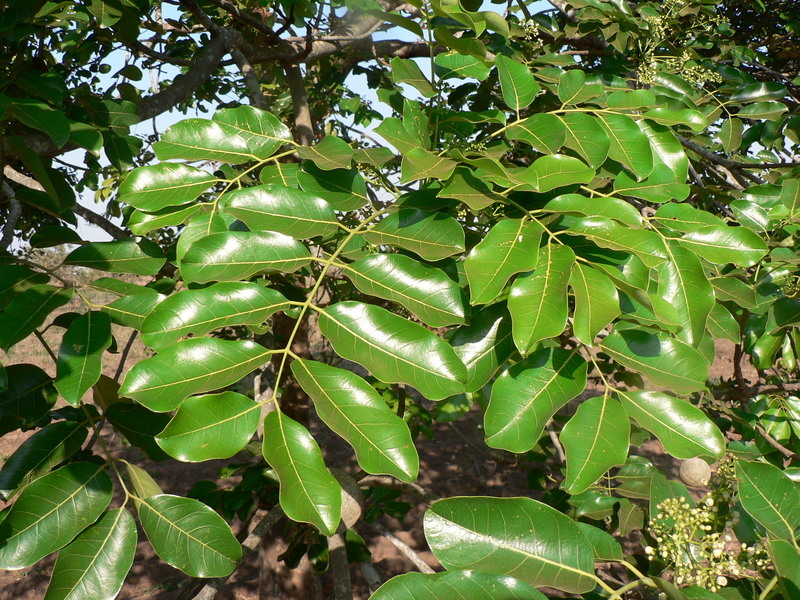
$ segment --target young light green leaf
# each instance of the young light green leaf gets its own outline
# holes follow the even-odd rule
[[[498,77],[503,98],[507,106],[513,111],[518,112],[532,103],[540,89],[531,71],[525,64],[503,55],[498,55],[495,62],[498,70]]]
[[[630,424],[627,413],[618,402],[605,395],[592,398],[582,403],[574,415],[564,427],[559,438],[564,447],[567,460],[567,472],[563,488],[569,493],[574,495],[584,492],[612,467],[624,465],[627,458],[630,439]]]
[[[459,285],[441,270],[400,254],[381,254],[372,254],[344,267],[345,274],[361,292],[389,300],[402,305],[431,327],[440,327],[465,323],[464,295]]]
[[[366,182],[357,169],[342,169],[324,170],[319,168],[312,161],[307,161],[297,175],[297,180],[304,191],[325,199],[333,209],[341,211],[350,211],[359,209],[368,203]]]
[[[181,260],[181,273],[186,282],[204,283],[214,281],[235,281],[248,278],[257,274],[269,272],[293,272],[311,262],[311,254],[301,242],[284,234],[265,231],[227,231],[209,235],[194,242]]]
[[[592,345],[597,334],[613,321],[621,313],[617,288],[609,277],[600,271],[582,263],[576,263],[570,273],[569,284],[573,291],[575,302],[573,321],[573,333],[580,342],[588,346]]]
[[[594,553],[574,521],[550,506],[529,498],[462,497],[439,500],[431,505],[424,517],[425,536],[435,556],[448,570],[473,569],[481,572],[507,575],[512,564],[515,577],[533,586],[545,586],[573,593],[583,593],[594,589]]]
[[[511,140],[519,140],[528,144],[538,151],[544,154],[554,154],[566,142],[566,127],[563,121],[556,116],[548,113],[537,113],[523,120],[510,125],[506,131],[506,137]]]
[[[437,260],[464,252],[464,231],[460,224],[450,216],[440,213],[433,213],[413,208],[393,212],[362,235],[368,242],[379,245],[391,245],[410,250],[426,260]]]
[[[0,315],[0,348],[7,351],[13,346],[24,339],[42,324],[51,312],[70,301],[74,290],[43,284],[37,284],[16,295],[5,310]]]
[[[413,386],[429,399],[438,400],[463,392],[463,384],[466,379],[466,368],[450,346],[427,329],[376,306],[355,302],[340,302],[321,311],[319,321],[320,330],[340,356],[361,364],[380,380],[391,383],[402,382]]]
[[[687,401],[661,392],[645,391],[623,391],[617,390],[617,394],[629,416],[633,418],[643,428],[654,434],[662,443],[666,451],[676,458],[683,459],[699,457],[721,458],[725,451],[725,439],[717,426],[704,412]]]
[[[239,189],[223,195],[220,199],[220,206],[223,211],[242,221],[252,230],[268,230],[303,239],[331,234],[338,229],[338,221],[332,208],[326,201],[310,193],[274,184],[265,184],[258,186]]]
[[[319,446],[306,428],[277,410],[268,414],[264,422],[263,454],[266,461],[276,471],[280,485],[279,497],[281,506],[288,517],[295,521],[314,524],[323,534],[330,536],[335,533],[341,518],[341,499],[342,493],[340,485],[327,469]]]
[[[536,267],[543,228],[538,222],[524,219],[504,219],[495,224],[486,235],[469,253],[464,263],[465,272],[470,286],[471,298],[470,302],[474,305],[491,303],[504,289],[510,277],[518,273],[532,270]]]
[[[687,344],[662,334],[651,333],[644,330],[623,330],[615,331],[604,339],[601,345],[602,349],[621,365],[639,372],[647,378],[652,384],[670,389],[679,394],[687,394],[705,389],[705,382],[708,376],[707,363],[700,352]]]
[[[187,335],[202,336],[218,328],[237,325],[259,325],[276,312],[287,309],[290,305],[287,299],[280,293],[257,283],[247,282],[220,282],[205,288],[184,290],[172,295],[155,307],[144,320],[141,330],[143,343],[157,350],[165,349]]]
[[[430,82],[425,76],[417,64],[413,60],[396,57],[391,60],[392,79],[397,83],[406,83],[412,86],[425,97],[429,98],[435,95],[435,90]]]
[[[416,573],[408,573],[394,577],[382,585],[369,599],[374,600],[418,600],[423,597],[429,600],[449,600],[456,592],[463,598],[474,600],[546,600],[545,596],[528,584],[506,575],[490,574],[477,571],[446,571],[439,573],[428,574]]]
[[[78,406],[83,396],[99,379],[102,369],[102,354],[111,344],[111,319],[107,313],[90,311],[74,320],[63,337],[59,352],[55,387],[66,401],[73,406]]]
[[[527,452],[536,445],[548,421],[561,407],[584,391],[586,384],[587,364],[575,351],[571,352],[560,348],[545,348],[533,353],[529,357],[503,372],[493,384],[491,397],[484,421],[486,442],[489,446],[517,453]]]
[[[191,577],[209,578],[227,576],[233,571],[242,553],[242,548],[225,521],[210,507],[197,500],[164,494],[148,497],[139,503],[138,511],[141,524],[157,555],[167,563],[179,569]]]
[[[185,400],[167,426],[156,438],[157,444],[170,455],[184,462],[201,462],[207,460],[229,458],[244,448],[257,428],[260,416],[260,406],[241,394],[229,391],[223,393],[192,397]]]
[[[353,372],[337,368],[315,361],[296,359],[291,366],[292,372],[300,385],[313,401],[319,417],[335,432],[348,442],[354,448],[360,467],[369,473],[391,475],[403,481],[412,482],[416,479],[419,469],[419,459],[407,424],[389,408],[373,387]]]
[[[121,396],[132,398],[146,407],[157,412],[167,412],[176,409],[186,397],[198,393],[218,389],[235,382],[268,360],[271,351],[251,341],[235,341],[212,338],[191,338],[175,344],[153,357],[139,362],[127,374],[120,392]]]
[[[775,538],[784,540],[794,543],[797,529],[800,524],[800,494],[795,483],[778,468],[767,463],[736,461],[736,472],[739,483],[739,498],[743,508]]]
[[[106,242],[91,242],[78,247],[67,256],[64,263],[117,273],[129,273],[139,275],[152,275],[158,272],[164,264],[166,260],[159,246],[147,239],[143,239],[138,243],[131,239]]]
[[[639,181],[648,176],[653,170],[653,155],[649,139],[630,116],[617,114],[602,114],[598,116],[600,123],[605,129],[611,144],[609,150],[609,158],[615,160],[631,170]]]
[[[230,108],[216,111],[212,118],[214,122],[224,124],[234,131],[244,140],[249,152],[259,158],[270,158],[282,145],[293,142],[291,132],[278,118],[267,112],[252,106],[240,106],[235,108]]]
[[[604,163],[609,153],[611,142],[607,133],[596,117],[585,113],[578,112],[564,114],[559,117],[564,124],[566,136],[564,145],[578,153],[592,168],[597,168]]]
[[[82,532],[69,544],[59,551],[53,570],[52,577],[45,593],[44,600],[113,600],[118,594],[133,563],[137,543],[136,524],[131,514],[125,508],[118,508],[104,513],[96,522]]]
[[[245,163],[259,158],[251,152],[245,139],[236,128],[226,124],[204,119],[186,119],[171,126],[161,135],[161,139],[153,145],[153,150],[159,160],[183,159],[190,161],[215,161],[233,164]]]
[[[96,520],[109,504],[112,498],[112,483],[103,465],[85,462],[78,462],[69,464],[38,479],[25,487],[0,525],[0,537],[3,541],[0,551],[0,568],[14,570],[30,566],[69,543],[75,536]]]
[[[209,172],[182,164],[162,163],[161,164],[144,166],[133,170],[120,185],[119,200],[143,211],[154,212],[170,207],[183,205],[193,201],[218,180]]]
[[[514,343],[523,356],[527,355],[541,340],[561,334],[565,328],[568,315],[567,286],[575,260],[575,254],[568,246],[552,244],[547,244],[540,249],[535,269],[531,272],[520,276],[513,283],[509,294],[508,307],[512,318]]]

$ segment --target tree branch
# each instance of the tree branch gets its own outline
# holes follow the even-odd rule
[[[419,571],[427,574],[431,574],[435,573],[434,569],[429,566],[419,555],[419,554],[408,545],[386,529],[384,526],[377,521],[370,523],[377,531],[391,543],[414,564]]]
[[[415,483],[410,483],[401,481],[389,476],[375,475],[369,475],[359,480],[359,485],[363,487],[376,486],[399,490],[411,496],[424,503],[429,504],[438,499],[438,497]]]
[[[290,92],[294,109],[295,129],[296,138],[298,143],[304,146],[311,146],[314,138],[313,124],[310,111],[302,72],[299,66],[295,64],[291,64],[284,67],[287,82]]]
[[[14,190],[4,178],[2,184],[2,190],[9,202],[9,208],[4,226],[2,230],[2,237],[0,240],[0,250],[6,251],[14,239],[14,234],[17,223],[22,214],[22,208],[20,203],[16,196]]]
[[[264,109],[266,105],[264,95],[261,88],[258,76],[250,63],[238,47],[233,46],[229,50],[243,77],[246,85],[249,91],[250,103],[257,108]]]
[[[73,212],[86,221],[102,229],[116,240],[120,240],[130,238],[131,234],[112,223],[111,221],[101,215],[96,213],[81,205],[76,203],[73,207]]]
[[[712,152],[696,143],[689,140],[676,133],[677,138],[684,147],[694,152],[703,158],[715,164],[732,170],[753,169],[790,168],[800,166],[800,162],[762,163],[751,163],[735,161],[729,159]]]

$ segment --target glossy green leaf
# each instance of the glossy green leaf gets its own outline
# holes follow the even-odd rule
[[[5,309],[10,302],[20,294],[35,285],[46,284],[50,281],[50,277],[45,273],[35,272],[26,267],[18,265],[0,265],[0,307]]]
[[[630,425],[627,413],[616,400],[605,395],[592,398],[583,402],[570,420],[564,427],[559,437],[565,451],[567,460],[567,472],[563,487],[567,492],[574,495],[585,491],[613,466],[622,466],[626,462],[630,440]]]
[[[597,84],[586,84],[586,79],[584,71],[576,69],[564,72],[559,79],[557,89],[557,94],[563,105],[577,105],[585,102],[602,94],[602,87]]]
[[[473,315],[469,325],[456,329],[449,339],[450,344],[467,369],[467,377],[464,389],[466,393],[475,393],[490,381],[500,367],[515,350],[510,321],[506,310],[501,304],[495,304]]]
[[[267,112],[252,106],[240,106],[235,108],[230,108],[216,111],[212,117],[213,121],[225,125],[229,129],[235,131],[238,136],[243,139],[250,153],[259,158],[270,158],[282,145],[293,142],[291,132],[278,118]]]
[[[719,131],[718,136],[726,153],[731,153],[738,149],[741,143],[744,128],[742,120],[734,117],[730,117],[723,122]]]
[[[191,161],[216,161],[233,164],[241,164],[258,158],[249,148],[247,142],[238,129],[229,125],[205,119],[186,119],[171,126],[162,134],[160,140],[153,145],[153,150],[159,160],[183,159]]]
[[[613,109],[625,109],[630,110],[642,108],[648,108],[655,105],[657,101],[656,95],[651,90],[643,89],[637,90],[619,90],[611,93],[607,99],[607,107]]]
[[[267,361],[272,352],[251,341],[235,341],[212,338],[191,338],[169,347],[154,357],[140,361],[129,370],[119,394],[130,398],[157,412],[167,412],[176,409],[187,396],[217,389],[235,382]]]
[[[652,267],[662,262],[667,256],[665,244],[661,237],[654,232],[645,230],[632,229],[603,217],[576,219],[571,223],[565,233],[584,237],[602,247],[634,254],[641,259],[644,264]]]
[[[429,574],[415,573],[408,573],[394,577],[382,585],[369,599],[374,600],[418,600],[422,598],[429,600],[450,600],[454,593],[471,600],[546,600],[546,597],[530,585],[506,575],[485,573],[477,571],[447,571],[440,573]]]
[[[591,167],[596,168],[603,164],[608,156],[611,144],[608,134],[597,118],[585,113],[575,112],[559,116],[566,128],[564,145],[578,153]]]
[[[598,118],[600,123],[605,129],[610,141],[609,158],[622,164],[633,172],[637,179],[641,180],[649,175],[653,169],[653,155],[649,139],[630,116],[615,114],[601,114]]]
[[[506,131],[507,139],[523,141],[538,151],[544,154],[554,154],[566,142],[566,128],[564,122],[556,116],[548,113],[537,113],[523,120],[510,125]]]
[[[575,351],[571,352],[560,348],[545,348],[533,353],[526,359],[503,371],[493,385],[490,403],[485,415],[484,426],[488,446],[518,453],[527,452],[535,446],[547,423],[557,410],[584,391],[586,385],[587,363]]]
[[[318,415],[330,428],[349,443],[355,450],[359,465],[368,473],[392,475],[403,481],[412,482],[416,479],[419,469],[419,459],[407,424],[389,408],[373,387],[353,372],[337,368],[315,361],[296,359],[291,366],[292,372],[300,385],[313,401]]]
[[[353,155],[353,150],[347,142],[340,138],[330,135],[325,137],[314,146],[306,147],[299,147],[297,150],[301,158],[312,161],[319,168],[325,170],[346,169],[350,168]]]
[[[642,119],[637,122],[638,127],[646,134],[649,139],[653,154],[654,164],[665,164],[675,175],[675,183],[685,183],[688,176],[689,160],[680,141],[676,138],[675,133],[668,127]]]
[[[263,183],[271,183],[293,188],[298,187],[298,175],[300,168],[299,163],[289,163],[275,162],[265,165],[259,172],[259,180]]]
[[[53,570],[52,577],[45,593],[44,600],[113,600],[118,594],[133,563],[137,542],[136,524],[131,514],[123,507],[106,512],[93,524],[82,532],[68,545],[59,551]]]
[[[575,336],[581,343],[591,346],[597,334],[613,321],[621,312],[617,288],[609,277],[600,271],[582,263],[575,263],[569,278],[569,284],[573,291],[575,299],[575,304],[572,329]]]
[[[667,244],[666,248],[670,259],[657,267],[658,279],[658,295],[675,308],[681,320],[678,335],[680,339],[696,347],[700,344],[705,334],[707,319],[715,303],[713,288],[708,279],[700,259],[689,250],[676,244]]]
[[[5,310],[0,315],[0,347],[7,351],[13,346],[24,339],[44,323],[48,316],[55,310],[70,301],[74,290],[43,284],[37,284],[16,295]]]
[[[593,549],[595,557],[595,561],[600,562],[614,561],[617,562],[623,560],[623,552],[619,542],[611,535],[599,528],[584,522],[577,522],[578,526],[585,539],[589,542]]]
[[[741,338],[740,325],[728,309],[720,303],[715,301],[708,316],[707,326],[709,331],[714,338],[718,338],[727,339],[738,344]]]
[[[455,161],[420,148],[413,148],[404,153],[401,168],[401,181],[404,183],[430,178],[442,180],[448,179],[452,174],[457,164]]]
[[[670,126],[683,125],[688,127],[696,132],[702,132],[707,126],[707,121],[704,115],[700,111],[688,109],[678,110],[671,110],[661,107],[646,111],[643,115],[644,117],[662,125]]]
[[[360,292],[399,303],[431,327],[440,327],[465,323],[464,295],[459,285],[441,270],[400,254],[372,254],[344,267],[345,273]]]
[[[540,193],[565,186],[588,183],[594,178],[595,172],[580,160],[569,156],[557,154],[541,156],[529,168],[525,178],[531,177],[535,183],[536,188]]]
[[[141,328],[143,343],[157,350],[164,349],[189,334],[199,337],[218,328],[237,325],[257,325],[262,323],[273,314],[278,311],[287,309],[290,305],[284,296],[278,292],[257,283],[245,282],[220,282],[205,288],[184,290],[170,296],[154,308],[144,320]]]
[[[112,500],[112,483],[103,465],[85,462],[78,462],[69,464],[38,479],[27,486],[19,495],[5,519],[0,524],[0,540],[4,541],[0,549],[0,568],[14,570],[30,566],[69,543],[74,537],[99,517]]]
[[[319,446],[306,428],[277,410],[268,414],[264,422],[264,439],[262,451],[265,459],[276,472],[280,485],[280,504],[287,516],[294,521],[314,524],[324,535],[333,535],[340,522],[342,493],[340,485],[327,469]]]
[[[57,400],[57,394],[53,386],[51,377],[40,368],[30,364],[16,364],[5,367],[4,372],[6,383],[5,388],[0,393],[0,436],[20,428],[27,429],[34,427],[50,410]]]
[[[614,332],[605,338],[601,345],[602,349],[616,361],[625,366],[641,373],[654,385],[667,388],[679,394],[684,394],[704,390],[708,372],[707,364],[700,352],[689,345],[664,335],[652,333],[642,330],[623,330]]]
[[[475,211],[502,201],[502,197],[491,189],[491,184],[475,176],[472,170],[465,167],[458,167],[446,184],[439,192],[438,197],[455,199],[466,204]]]
[[[643,220],[641,214],[629,203],[621,199],[610,197],[601,199],[602,201],[577,194],[563,194],[551,200],[544,206],[544,210],[557,213],[591,217],[603,217],[615,220],[636,229],[641,229]]]
[[[725,451],[725,438],[714,423],[704,412],[687,401],[661,392],[645,391],[618,391],[617,394],[628,414],[643,428],[654,434],[662,443],[666,451],[676,458],[685,459],[701,456],[717,459],[721,458]]]
[[[144,235],[150,232],[164,227],[177,226],[183,224],[205,209],[207,205],[201,204],[191,204],[184,207],[169,207],[153,213],[148,213],[137,210],[132,211],[126,223],[131,232],[135,235]]]
[[[471,304],[475,305],[491,303],[502,292],[510,278],[518,273],[532,270],[536,267],[543,228],[538,222],[524,219],[504,219],[495,224],[488,232],[482,241],[471,250],[464,263],[466,275],[470,285]]]
[[[380,245],[391,245],[410,250],[426,260],[436,260],[464,252],[464,231],[460,224],[450,216],[440,213],[433,213],[417,209],[401,209],[392,213],[362,235],[370,243]]]
[[[141,210],[153,212],[169,207],[182,205],[193,201],[218,180],[209,172],[182,164],[162,163],[161,164],[144,166],[132,171],[120,186],[119,200]]]
[[[59,351],[55,387],[66,401],[74,406],[78,406],[83,396],[97,381],[101,374],[103,353],[111,344],[111,321],[108,314],[101,312],[88,312],[74,320],[63,338]]]
[[[731,102],[752,102],[772,100],[780,100],[786,96],[787,91],[784,85],[776,82],[759,82],[743,86],[734,92],[730,97]]]
[[[425,97],[429,98],[435,95],[435,91],[432,85],[422,72],[419,66],[413,60],[396,57],[391,60],[392,79],[397,83],[406,83],[412,86]]]
[[[614,179],[614,190],[617,194],[629,196],[660,204],[668,202],[673,198],[680,201],[685,200],[690,192],[690,188],[687,184],[675,182],[675,173],[663,164],[656,164],[651,174],[640,182],[635,181],[624,172],[620,172]]]
[[[144,320],[156,306],[167,297],[157,293],[141,293],[124,296],[102,307],[103,312],[108,313],[113,323],[138,330],[142,329]]]
[[[198,500],[163,494],[143,499],[138,508],[140,522],[156,553],[161,559],[192,577],[210,578],[227,576],[232,572],[242,554],[242,548],[225,521],[212,509]]]
[[[106,242],[91,242],[78,247],[67,256],[64,263],[117,273],[129,273],[139,275],[152,275],[158,272],[165,263],[165,258],[160,248],[154,243],[144,238],[138,243],[131,239]]]
[[[536,267],[532,272],[519,276],[512,285],[509,293],[508,306],[512,319],[514,343],[523,356],[529,354],[540,341],[561,334],[565,328],[568,314],[567,287],[571,271],[575,262],[575,254],[569,247],[551,243],[542,247],[539,251]]]
[[[49,136],[58,149],[63,147],[70,138],[70,123],[64,113],[38,100],[27,98],[13,98],[12,102],[6,111],[11,115],[27,126],[42,132]]]
[[[738,266],[747,267],[752,266],[767,253],[767,245],[759,236],[745,227],[708,226],[685,234],[677,241],[699,256],[715,264],[725,264],[732,263]]]
[[[391,383],[402,382],[413,386],[429,399],[438,400],[463,392],[463,385],[466,378],[466,368],[450,346],[427,329],[376,306],[355,302],[340,302],[320,311],[319,328],[339,355],[362,365],[380,380]]]
[[[530,498],[457,497],[437,501],[430,506],[424,517],[425,536],[436,558],[449,570],[470,569],[503,575],[513,573],[516,578],[534,586],[544,586],[574,593],[591,591],[595,585],[593,569],[594,553],[574,521],[553,508]]]
[[[7,501],[18,492],[20,488],[47,473],[54,466],[67,459],[80,449],[88,434],[87,428],[82,424],[69,421],[60,421],[46,426],[27,439],[4,461],[0,474],[0,499]]]
[[[306,265],[311,261],[311,255],[307,248],[299,241],[283,234],[266,231],[227,231],[209,235],[194,242],[181,260],[181,273],[185,281],[200,283],[215,281],[235,281],[248,278],[257,274],[271,272],[293,272]]]
[[[773,120],[778,118],[784,113],[788,111],[788,107],[783,103],[775,101],[763,101],[749,104],[741,109],[736,116],[741,118],[750,119],[756,119]]]
[[[775,538],[784,540],[794,543],[797,529],[800,524],[800,493],[795,483],[778,468],[766,463],[750,462],[741,460],[736,462],[736,472],[739,483],[739,498],[743,508]]]
[[[323,170],[316,166],[313,162],[307,161],[303,166],[302,170],[297,173],[297,179],[303,190],[324,199],[334,210],[347,211],[356,210],[368,204],[366,182],[357,169],[343,169]]]
[[[163,494],[163,490],[147,471],[140,467],[126,461],[125,466],[125,470],[130,482],[130,490],[133,503],[137,510],[141,510],[142,500],[158,495]]]
[[[260,405],[238,393],[231,391],[188,398],[181,404],[173,418],[166,427],[156,438],[158,445],[172,456],[184,462],[199,462],[207,460],[229,458],[244,448],[250,440],[258,425],[260,417]]]
[[[531,71],[525,64],[503,55],[498,55],[495,62],[498,72],[498,79],[500,83],[502,96],[507,106],[513,111],[518,112],[532,103],[540,89]]]

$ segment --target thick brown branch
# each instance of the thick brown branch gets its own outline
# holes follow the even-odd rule
[[[308,146],[312,145],[314,139],[313,124],[310,111],[302,72],[299,66],[295,64],[285,66],[285,73],[292,100],[294,110],[295,128],[295,134],[297,142],[304,146]]]
[[[251,105],[261,109],[265,108],[265,100],[261,88],[258,76],[250,63],[238,47],[230,47],[230,53],[237,65],[244,79],[246,85],[249,91]]]
[[[684,147],[694,152],[703,158],[715,164],[732,170],[753,169],[790,168],[800,166],[800,162],[760,163],[752,163],[735,161],[719,155],[680,135],[676,134],[677,138]]]

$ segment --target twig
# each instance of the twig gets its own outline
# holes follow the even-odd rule
[[[370,524],[384,537],[391,543],[415,565],[420,572],[428,574],[435,573],[434,569],[429,566],[419,555],[419,554],[404,542],[390,532],[382,525],[376,521]]]
[[[57,365],[58,362],[58,358],[48,344],[42,335],[38,330],[34,329],[33,333],[35,335],[51,358]]]
[[[300,67],[295,64],[291,64],[284,67],[287,81],[291,96],[294,110],[295,128],[298,143],[304,146],[311,146],[314,139],[313,124],[309,107],[308,100],[302,73]]]
[[[2,186],[3,191],[9,202],[9,207],[5,223],[2,230],[2,237],[0,240],[0,250],[7,250],[14,238],[14,234],[18,221],[22,214],[22,206],[17,198],[13,188],[3,179]]]
[[[791,168],[792,167],[800,166],[800,163],[796,162],[764,163],[750,163],[731,160],[727,158],[714,153],[696,143],[689,140],[680,135],[676,134],[677,138],[683,146],[715,164],[734,170],[749,169]]]
[[[416,483],[412,483],[400,481],[390,476],[376,475],[369,475],[360,479],[359,485],[363,487],[375,486],[384,487],[401,491],[410,495],[420,501],[429,504],[437,500],[437,496],[426,490]]]
[[[75,204],[72,211],[86,221],[100,228],[116,240],[128,239],[131,235],[127,232],[114,224],[109,220],[101,215],[79,204]]]
[[[382,584],[382,579],[376,568],[370,562],[360,562],[358,564],[363,576],[367,583],[371,595],[375,593]]]
[[[133,330],[125,346],[121,355],[119,364],[113,377],[114,381],[118,381],[124,369],[125,364],[126,360],[134,342],[138,332],[137,330]]]
[[[327,541],[328,545],[329,562],[333,579],[334,594],[335,600],[353,600],[352,586],[347,557],[345,534],[341,531],[329,537]],[[341,529],[345,529],[343,525]]]
[[[566,462],[566,458],[564,450],[562,445],[552,425],[552,419],[547,423],[546,429],[551,440],[556,450],[557,455],[559,460],[562,464]]]

